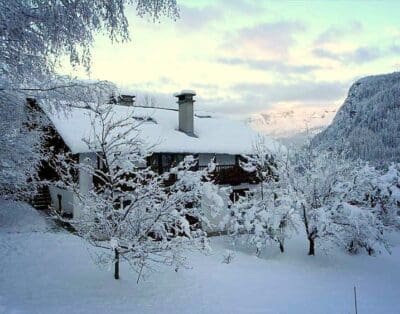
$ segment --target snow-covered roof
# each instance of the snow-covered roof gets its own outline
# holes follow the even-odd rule
[[[146,122],[140,124],[138,128],[142,139],[150,146],[154,145],[153,152],[198,153],[239,154],[248,154],[252,152],[252,146],[258,134],[243,122],[229,119],[219,115],[195,111],[194,122],[195,137],[190,136],[178,130],[178,111],[169,109],[134,107],[134,116],[139,119],[146,118]],[[73,153],[84,153],[90,151],[83,139],[88,137],[93,131],[91,124],[91,117],[92,111],[86,109],[74,108],[65,113],[43,108],[46,113],[52,122],[56,130]],[[126,117],[129,112],[132,112],[132,107],[115,105],[115,116]],[[272,139],[267,139],[272,151],[278,146]]]

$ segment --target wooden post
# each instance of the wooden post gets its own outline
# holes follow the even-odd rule
[[[282,253],[284,253],[284,245],[282,241],[279,241],[279,246],[281,254]]]
[[[117,281],[119,278],[119,252],[117,248],[114,249],[115,253],[115,266],[114,273],[114,277]]]
[[[309,243],[309,250],[308,255],[313,256],[315,255],[315,242],[314,238],[310,237],[308,237]]]
[[[61,194],[57,194],[58,202],[58,209],[61,214],[62,212],[62,196]]]
[[[356,286],[354,286],[354,300],[355,304],[354,302],[355,308],[355,314],[358,314],[357,301],[357,295]]]

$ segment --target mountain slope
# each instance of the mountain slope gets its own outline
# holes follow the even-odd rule
[[[324,149],[331,148],[342,150],[347,150],[351,157],[359,158],[370,161],[377,164],[387,163],[393,161],[400,161],[400,72],[397,72],[389,74],[365,77],[355,82],[351,87],[344,103],[336,115],[331,125],[313,139],[313,143],[317,146]]]
[[[331,122],[336,111],[333,106],[328,108],[312,107],[273,108],[265,112],[254,114],[247,119],[247,123],[254,129],[259,132],[275,138],[285,138],[292,137],[300,133],[305,132],[307,128],[310,133],[314,134],[321,131],[323,129]]]

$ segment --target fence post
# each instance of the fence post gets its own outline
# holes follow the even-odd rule
[[[355,310],[355,314],[358,314],[357,301],[357,295],[356,286],[354,286],[354,300]]]

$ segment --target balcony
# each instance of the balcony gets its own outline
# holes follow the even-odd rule
[[[244,171],[239,165],[240,156],[236,155],[231,160],[232,164],[218,164],[219,160],[217,154],[217,165],[214,172],[211,174],[211,178],[216,184],[237,186],[244,183],[248,183],[252,184],[257,183],[257,179],[254,174]],[[154,153],[152,156],[148,157],[147,164],[156,172],[160,174],[167,172],[169,172],[170,168],[177,164],[185,158],[185,154],[163,153]],[[171,175],[169,179],[165,181],[167,186],[173,184],[175,181],[175,176]],[[194,170],[207,168],[206,166],[201,165],[196,167]],[[223,162],[227,163],[226,160]]]
[[[257,179],[255,175],[251,173],[245,171],[238,165],[217,165],[215,171],[211,174],[211,178],[216,184],[225,185],[230,185],[234,186],[246,183],[254,184],[257,183]],[[201,169],[206,167],[200,167]]]

